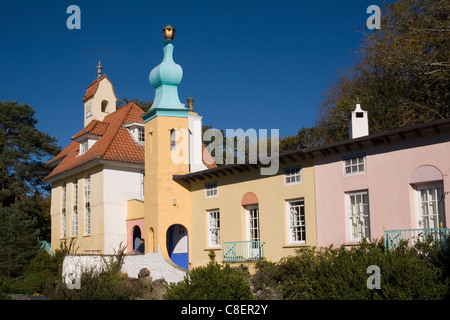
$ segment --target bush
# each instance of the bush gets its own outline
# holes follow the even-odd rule
[[[204,267],[199,267],[195,268],[186,276],[184,280],[175,284],[170,284],[164,297],[167,300],[248,300],[253,299],[253,295],[251,291],[248,283],[241,272],[233,269],[228,265],[221,267],[214,259],[214,254],[210,255],[211,261]]]
[[[370,243],[363,241],[359,246],[348,248],[342,246],[338,248],[329,247],[318,250],[314,248],[308,248],[297,251],[295,256],[287,257],[275,264],[267,263],[259,264],[255,275],[252,281],[261,283],[254,285],[255,288],[274,285],[281,290],[283,299],[330,299],[334,300],[399,299],[405,300],[416,299],[444,299],[447,293],[449,280],[445,277],[442,266],[444,259],[433,250],[424,251],[404,246],[386,252],[382,241]],[[371,289],[367,288],[367,280],[371,274],[366,273],[369,265],[377,265],[381,271],[381,289]]]

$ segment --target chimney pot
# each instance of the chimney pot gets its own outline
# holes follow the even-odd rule
[[[192,98],[187,98],[187,102],[188,108],[190,111],[193,111],[193,105],[194,99]]]

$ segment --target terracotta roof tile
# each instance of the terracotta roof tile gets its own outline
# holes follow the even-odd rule
[[[129,133],[127,129],[124,125],[135,122],[140,123],[144,123],[141,117],[144,112],[135,103],[131,102],[105,117],[103,121],[94,120],[79,132],[72,137],[72,142],[57,155],[46,164],[56,166],[53,170],[45,179],[49,179],[57,175],[65,172],[97,159],[109,160],[137,164],[144,164],[145,160],[145,146],[141,143],[136,142]],[[79,155],[79,151],[80,147],[79,138],[87,134],[101,136],[90,149],[85,154]],[[202,158],[204,163],[208,169],[217,167],[217,166],[210,154],[202,143]]]
[[[125,106],[105,117],[103,121],[93,121],[71,138],[76,139],[85,134],[91,133],[101,137],[95,143],[85,154],[79,155],[79,142],[74,140],[56,156],[51,160],[46,163],[49,165],[54,164],[60,161],[46,179],[50,178],[99,158],[101,159],[117,161],[129,163],[144,164],[144,146],[134,140],[123,125],[127,123],[125,120],[131,122],[142,122],[141,116],[144,112],[135,104],[131,102]]]

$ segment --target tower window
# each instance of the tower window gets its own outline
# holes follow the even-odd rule
[[[104,113],[106,113],[106,109],[108,104],[108,101],[107,100],[103,100],[101,104],[101,111]]]
[[[175,131],[173,128],[170,132],[170,146],[171,150],[175,150],[176,141],[175,140]]]

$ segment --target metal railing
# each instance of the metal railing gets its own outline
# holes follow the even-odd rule
[[[423,242],[431,238],[434,241],[440,243],[446,248],[448,238],[450,237],[450,229],[446,228],[425,228],[421,229],[410,229],[388,230],[384,230],[384,238],[385,246],[386,250],[394,249],[402,242],[408,243],[408,246],[413,247],[418,241]]]
[[[260,241],[236,241],[232,242],[223,242],[222,250],[223,252],[223,262],[247,262],[256,261],[264,258],[264,242]]]

